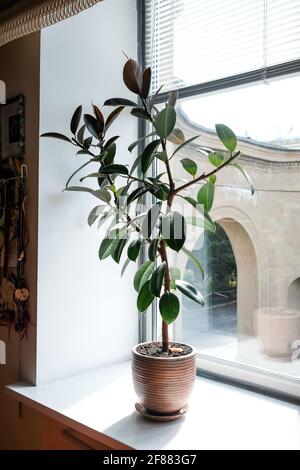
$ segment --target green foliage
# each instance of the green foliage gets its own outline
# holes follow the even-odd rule
[[[100,261],[111,257],[118,264],[125,255],[125,261],[121,270],[122,276],[131,261],[135,262],[141,256],[146,261],[137,269],[133,282],[137,295],[137,309],[142,312],[148,308],[155,298],[160,298],[159,309],[164,322],[170,324],[178,317],[180,306],[178,296],[170,290],[175,290],[203,306],[203,297],[196,287],[182,280],[180,272],[176,266],[169,268],[168,257],[169,250],[182,251],[197,269],[203,279],[204,271],[199,259],[185,247],[187,231],[187,223],[202,227],[212,240],[217,227],[208,214],[213,205],[217,173],[225,167],[233,167],[241,173],[254,193],[254,189],[250,177],[236,161],[239,152],[234,153],[237,146],[237,139],[233,131],[223,124],[216,124],[216,134],[226,149],[224,153],[212,149],[198,148],[208,159],[213,169],[205,174],[193,158],[182,158],[180,162],[186,172],[187,181],[181,184],[174,178],[170,161],[183,150],[187,150],[199,136],[194,136],[186,140],[183,131],[177,127],[175,106],[178,98],[178,91],[170,91],[164,107],[159,111],[155,105],[155,100],[160,88],[153,97],[149,96],[151,85],[151,68],[144,69],[134,60],[128,58],[123,68],[123,80],[125,85],[135,96],[133,100],[125,98],[112,98],[105,101],[104,106],[115,108],[108,114],[100,107],[93,103],[91,114],[82,114],[82,105],[76,108],[70,120],[70,136],[55,132],[47,132],[41,136],[65,141],[75,147],[76,157],[85,159],[67,180],[65,191],[87,193],[103,202],[92,209],[88,217],[88,224],[92,227],[98,220],[97,227],[103,231],[99,252]],[[116,121],[124,111],[131,118],[141,119],[151,124],[152,128],[128,146],[128,158],[119,160],[118,147],[118,135],[109,135]],[[198,216],[185,218],[182,214],[173,210],[173,202],[179,197],[195,208]],[[198,183],[202,184],[195,200],[189,193],[189,188]],[[81,182],[87,178],[92,182],[92,188],[76,183],[71,186],[71,181],[76,178]],[[145,212],[140,210],[139,203],[144,199],[153,203]],[[164,169],[155,177],[150,171],[155,163]],[[225,258],[228,251],[224,250]]]

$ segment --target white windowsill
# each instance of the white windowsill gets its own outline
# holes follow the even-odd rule
[[[298,406],[283,402],[219,383],[197,377],[195,388],[192,395],[188,414],[180,421],[169,423],[155,423],[142,419],[134,409],[135,397],[131,380],[130,363],[126,362],[39,387],[31,386],[25,383],[19,383],[8,386],[7,391],[12,397],[50,417],[93,436],[100,433],[136,449],[156,450],[247,449],[281,449],[300,450],[300,411]]]

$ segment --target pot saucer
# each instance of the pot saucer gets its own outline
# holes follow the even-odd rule
[[[155,414],[148,411],[142,404],[136,402],[135,407],[137,412],[141,414],[144,418],[154,421],[159,422],[164,422],[173,421],[182,418],[186,413],[188,409],[188,408],[187,404],[185,407],[178,411],[173,414]]]

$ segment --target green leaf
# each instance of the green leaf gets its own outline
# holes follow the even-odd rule
[[[176,145],[179,145],[184,143],[185,141],[185,137],[183,131],[179,129],[175,128],[172,133],[168,136],[167,140],[171,142]]]
[[[199,135],[197,135],[187,140],[182,144],[173,152],[172,157],[178,152],[181,150],[187,145],[199,137]]]
[[[223,124],[216,124],[215,129],[216,127],[216,132],[219,138],[223,144],[230,152],[234,151],[237,145],[237,140],[236,136],[232,130],[230,128]]]
[[[160,214],[161,207],[161,203],[160,202],[153,205],[144,218],[144,219],[141,225],[141,233],[145,239],[149,238],[157,222],[158,218]]]
[[[251,179],[249,175],[240,165],[236,163],[233,163],[229,165],[236,167],[242,174],[246,180],[250,187],[251,194],[252,196],[255,192],[255,189]]]
[[[52,132],[47,132],[49,133],[45,133],[41,134],[41,137],[45,137],[54,138],[60,140],[66,141],[67,142],[72,143],[71,139],[64,135],[60,133]]]
[[[123,70],[123,80],[127,88],[134,93],[140,96],[143,89],[143,73],[142,68],[135,60],[131,59],[129,59],[125,64]]]
[[[187,196],[182,198],[192,205],[202,217],[203,218],[204,216],[204,228],[209,231],[213,233],[215,233],[216,229],[215,225],[209,215],[205,209],[203,211],[203,207],[202,204],[200,209],[198,202],[191,197]],[[194,218],[196,217],[190,217],[192,218],[187,218],[191,224],[199,227],[203,227],[203,223],[202,222],[198,223],[198,219]]]
[[[172,106],[166,106],[156,117],[154,123],[155,128],[158,134],[161,138],[167,138],[172,132],[175,126],[176,120],[176,112]]]
[[[100,170],[100,174],[108,175],[111,174],[117,174],[128,175],[128,169],[126,166],[118,164],[113,164],[102,167]]]
[[[150,115],[145,109],[141,108],[133,108],[130,113],[134,116],[141,119],[150,120],[148,121],[152,122],[151,116]]]
[[[162,236],[166,242],[169,247],[177,252],[182,248],[185,242],[186,238],[186,223],[184,217],[180,213],[176,212],[171,212],[161,218],[161,230]]]
[[[156,135],[156,131],[146,135],[133,142],[133,143],[129,145],[128,150],[130,152],[132,152],[136,146],[147,138],[151,137],[152,136]]]
[[[149,246],[148,252],[148,256],[149,260],[154,261],[156,260],[158,244],[159,242],[159,238],[156,238],[152,240]]]
[[[100,260],[102,260],[110,256],[111,252],[111,247],[114,240],[111,238],[105,237],[102,241],[102,242],[99,249],[99,256]]]
[[[140,250],[142,244],[141,239],[137,239],[133,241],[132,241],[128,247],[127,253],[128,257],[131,261],[136,261],[136,260],[138,257]]]
[[[121,273],[121,277],[124,275],[125,271],[127,268],[130,262],[130,260],[131,259],[127,258],[122,268]]]
[[[127,203],[128,205],[135,201],[135,200],[139,198],[144,194],[150,190],[147,188],[140,187],[136,189],[128,196],[127,201]]]
[[[199,271],[201,275],[202,279],[204,279],[204,270],[200,262],[189,250],[184,247],[183,246],[182,250],[191,260],[197,268]]]
[[[213,175],[209,177],[209,182],[213,184],[217,183],[216,182],[216,178],[217,179],[216,175]]]
[[[80,122],[82,111],[82,106],[78,106],[73,115],[71,120],[70,129],[74,136],[76,134]]]
[[[111,249],[111,255],[113,259],[116,263],[119,263],[123,251],[127,243],[128,239],[129,238],[122,238],[120,239],[116,238],[113,243]]]
[[[97,229],[100,229],[103,224],[114,214],[110,212],[108,212],[106,213],[102,216],[100,218],[97,225]]]
[[[115,110],[110,113],[106,120],[105,125],[105,131],[109,130],[108,129],[118,116],[122,111],[124,108],[124,106],[120,106],[115,109]]]
[[[205,209],[208,213],[212,207],[214,198],[215,186],[210,182],[208,182],[201,187],[197,195],[197,199],[198,203],[203,205]]]
[[[95,117],[88,114],[85,114],[84,116],[84,120],[86,127],[92,136],[99,140],[99,138],[100,130],[99,130],[97,121]]]
[[[177,280],[176,283],[176,287],[185,295],[196,302],[197,303],[203,306],[204,304],[204,299],[202,295],[194,286],[187,282],[181,280]]]
[[[162,296],[159,302],[159,307],[161,315],[164,321],[168,324],[169,324],[173,323],[176,319],[179,313],[180,307],[179,301],[177,297],[174,293],[169,292],[165,292]]]
[[[93,191],[92,194],[99,199],[107,203],[109,203],[111,199],[111,195],[107,190],[103,189],[98,189],[100,190]]]
[[[148,261],[147,261],[141,265],[137,271],[134,277],[134,287],[137,292],[139,292],[139,291],[143,285],[150,277],[152,273],[154,266],[154,262]]]
[[[121,106],[136,107],[137,105],[136,103],[130,100],[121,98],[113,98],[105,101],[104,104],[106,106]]]
[[[142,171],[145,175],[154,158],[154,153],[157,148],[160,144],[160,140],[154,140],[147,145],[144,150],[141,159],[141,167]]]
[[[82,125],[78,131],[77,134],[77,140],[81,143],[83,143],[84,139],[84,135],[86,127],[85,125]]]
[[[105,155],[103,159],[103,164],[107,166],[107,165],[111,165],[113,162],[116,154],[116,150],[117,148],[115,143],[111,143],[109,147],[104,151]]]
[[[106,148],[104,149],[108,149],[112,144],[114,144],[117,139],[119,139],[120,136],[114,136],[109,139],[107,141],[104,147]]]
[[[149,287],[150,281],[147,281],[142,287],[138,295],[137,300],[137,307],[139,311],[140,312],[144,312],[151,304],[154,298],[150,291]]]
[[[163,151],[155,153],[155,157],[164,162],[166,162],[168,158],[167,153],[166,151]]]
[[[153,273],[150,280],[150,291],[152,295],[156,297],[160,297],[161,289],[163,284],[164,276],[167,267],[167,263],[164,261]]]
[[[188,158],[185,158],[181,160],[180,161],[183,167],[188,173],[194,177],[197,173],[198,167],[197,169],[197,164],[192,160]]]
[[[95,207],[91,210],[91,211],[88,217],[88,225],[91,226],[92,226],[99,216],[106,208],[108,206],[100,205]]]
[[[209,152],[208,158],[210,162],[213,166],[218,167],[223,163],[224,163],[225,159],[224,155],[222,153],[218,152],[211,152],[210,154]]]

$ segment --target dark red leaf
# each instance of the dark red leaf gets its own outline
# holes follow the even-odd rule
[[[143,87],[143,74],[141,66],[134,60],[133,59],[129,59],[126,63],[123,69],[123,79],[125,84],[129,90],[138,95],[140,95],[142,91]]]
[[[150,67],[146,69],[145,70],[143,74],[143,84],[141,96],[145,99],[147,98],[149,93],[151,81],[151,69]]]

